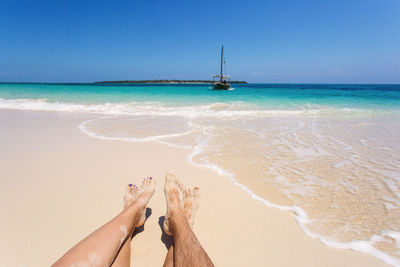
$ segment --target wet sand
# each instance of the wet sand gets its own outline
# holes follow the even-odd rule
[[[157,178],[157,191],[149,204],[151,215],[145,225],[145,231],[137,235],[132,242],[132,266],[162,266],[167,250],[161,239],[160,219],[165,213],[165,202],[163,191],[164,174],[169,170],[182,177],[183,182],[191,186],[200,186],[202,193],[199,209],[195,221],[195,232],[216,266],[388,266],[381,261],[367,254],[327,247],[318,241],[305,235],[297,224],[292,213],[268,207],[253,199],[228,179],[209,170],[190,165],[187,161],[189,150],[153,143],[132,143],[117,141],[98,140],[82,134],[77,126],[92,115],[68,113],[11,111],[0,110],[0,206],[2,217],[0,224],[0,266],[46,266],[52,263],[77,242],[118,213],[122,208],[122,200],[125,184],[139,182],[145,175]]]

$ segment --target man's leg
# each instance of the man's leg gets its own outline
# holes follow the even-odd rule
[[[140,188],[130,185],[125,195],[125,209],[110,221],[101,227],[77,244],[58,260],[53,266],[110,266],[114,260],[128,236],[136,227],[142,225],[145,220],[145,212],[147,204],[154,192],[155,188],[155,181],[151,178],[146,178]],[[125,247],[123,252],[127,252]],[[124,262],[127,260],[124,257]]]
[[[192,229],[193,229],[194,225],[194,218],[197,211],[199,205],[200,191],[198,187],[196,187],[192,189],[186,188],[181,188],[181,192],[180,192],[183,196],[183,211],[188,222]],[[171,245],[168,250],[165,261],[163,266],[166,267],[170,267],[174,266],[173,257],[173,245]],[[165,228],[169,228],[167,223]]]
[[[171,266],[171,249],[173,256],[173,265],[178,267],[183,266],[214,266],[210,259],[193,232],[184,211],[184,203],[182,203],[182,198],[185,198],[183,186],[177,177],[172,174],[167,174],[165,178],[165,185],[164,190],[167,203],[167,209],[166,220],[164,226],[165,231],[174,237],[174,243],[173,248],[171,247],[168,252],[166,262],[167,266]]]

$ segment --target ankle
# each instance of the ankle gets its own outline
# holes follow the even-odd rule
[[[122,211],[122,215],[123,213],[125,216],[133,218],[133,220],[136,220],[136,217],[140,217],[139,218],[141,217],[139,216],[146,207],[146,206],[139,202],[140,201],[135,200],[133,203]]]
[[[187,223],[187,221],[186,217],[181,209],[174,209],[169,212],[169,216],[168,220],[170,228],[170,229],[173,233],[177,232],[175,230],[180,228],[183,225],[181,224]]]

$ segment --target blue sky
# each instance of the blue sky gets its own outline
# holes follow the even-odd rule
[[[204,1],[140,0],[96,1],[54,0],[48,1],[34,0],[0,0],[0,81],[73,82],[90,82],[100,80],[145,79],[208,79],[218,71],[220,47],[224,43],[228,74],[234,79],[256,82],[322,83],[400,83],[400,0],[274,1],[219,1]]]

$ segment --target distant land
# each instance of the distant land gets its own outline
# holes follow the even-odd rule
[[[186,84],[192,83],[197,84],[195,83],[203,84],[207,84],[215,82],[212,80],[125,80],[123,81],[98,81],[94,83],[156,83],[173,84],[177,84],[179,83]],[[230,83],[248,83],[245,81],[230,81]]]

